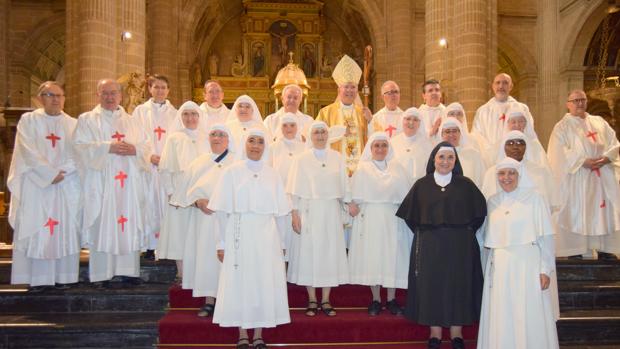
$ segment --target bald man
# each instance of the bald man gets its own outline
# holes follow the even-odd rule
[[[368,126],[368,134],[370,134],[376,130],[380,130],[386,132],[390,138],[395,136],[402,132],[402,125],[401,118],[403,110],[399,108],[400,98],[400,88],[396,82],[389,80],[384,82],[381,88],[381,92],[384,104],[383,108],[373,115],[372,121]]]
[[[558,230],[556,237],[556,255],[579,258],[597,249],[599,259],[617,259],[614,254],[620,253],[620,191],[617,171],[620,167],[619,154],[620,144],[613,129],[602,117],[587,113],[587,97],[583,90],[574,90],[568,95],[566,104],[568,112],[555,126],[551,134],[548,147],[548,158],[556,181],[562,189],[560,193],[561,206],[557,216]]]
[[[96,91],[99,103],[94,109],[79,116],[74,136],[75,150],[79,156],[83,183],[84,202],[82,228],[84,234],[82,243],[90,249],[89,276],[91,282],[95,282],[97,287],[107,287],[107,281],[116,276],[119,281],[131,284],[141,284],[139,277],[140,267],[139,252],[145,248],[145,238],[144,219],[147,214],[143,208],[146,192],[145,173],[151,170],[150,156],[152,152],[147,134],[139,119],[129,116],[120,105],[122,96],[121,87],[114,79],[103,79],[98,82]]]
[[[533,126],[534,121],[527,105],[519,102],[514,98],[510,96],[513,86],[512,78],[508,74],[502,73],[495,77],[491,87],[495,95],[485,104],[480,107],[476,112],[471,133],[475,135],[481,142],[481,150],[486,159],[491,159],[496,148],[503,136],[507,119],[507,110],[516,108],[522,110],[525,115],[527,123]]]

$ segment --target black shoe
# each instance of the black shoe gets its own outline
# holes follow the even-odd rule
[[[598,259],[601,260],[609,261],[614,260],[618,260],[618,257],[614,254],[609,253],[600,251],[598,251]]]
[[[454,337],[456,338],[452,338],[451,343],[452,341],[452,348],[455,349],[465,349],[464,339],[463,341],[463,339],[459,337]]]
[[[153,250],[147,250],[144,255],[143,258],[146,260],[155,261],[155,251]]]
[[[125,285],[136,286],[141,285],[144,283],[142,279],[138,277],[121,276],[121,282]]]
[[[428,340],[428,344],[427,348],[430,349],[440,349],[441,345],[441,339],[433,337]]]
[[[403,310],[401,306],[397,303],[396,299],[392,299],[386,303],[386,309],[393,315],[401,315],[403,314]]]
[[[567,258],[573,260],[582,260],[583,258],[583,256],[581,255],[570,255],[572,256],[568,256]]]
[[[256,338],[255,340],[254,338],[252,345],[254,349],[266,349],[268,348],[262,338]]]
[[[67,290],[71,288],[73,284],[66,284],[56,283],[54,287],[57,290]]]
[[[28,292],[31,293],[39,293],[47,291],[50,287],[46,285],[42,285],[40,286],[32,286],[28,287]]]
[[[110,285],[109,281],[99,281],[97,282],[93,282],[92,284],[95,289],[100,289],[109,288],[110,286]]]
[[[378,301],[372,301],[372,302],[368,307],[368,313],[370,316],[374,316],[378,315],[381,311],[382,310],[381,303]]]
[[[249,349],[250,347],[249,343],[249,339],[247,338],[240,338],[237,343],[236,348],[239,349]]]
[[[213,315],[214,314],[215,304],[206,304],[202,307],[201,307],[197,315],[197,316],[202,317],[209,317]]]

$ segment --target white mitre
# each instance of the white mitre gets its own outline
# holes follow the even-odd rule
[[[344,55],[333,70],[332,77],[338,86],[344,85],[348,83],[352,83],[358,85],[362,75],[362,70],[356,62],[352,58],[347,55]]]

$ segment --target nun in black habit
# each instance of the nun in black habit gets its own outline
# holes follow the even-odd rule
[[[483,195],[469,178],[465,177],[455,148],[447,142],[441,142],[433,150],[427,164],[426,175],[417,181],[406,196],[396,214],[403,219],[414,233],[414,239],[410,259],[409,280],[405,316],[416,323],[431,326],[431,330],[428,348],[440,348],[442,327],[450,327],[450,334],[453,348],[464,348],[462,337],[462,326],[471,324],[479,319],[483,282],[479,247],[476,237],[476,231],[483,224],[486,214],[486,201]]]

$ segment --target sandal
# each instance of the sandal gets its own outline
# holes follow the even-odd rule
[[[330,302],[322,302],[321,305],[322,312],[327,316],[331,317],[336,316],[336,312],[334,308],[331,306]]]
[[[259,338],[254,339],[252,345],[254,349],[266,349],[268,348],[263,339],[259,337]],[[260,343],[257,343],[258,342]]]
[[[239,349],[250,349],[249,338],[240,338],[237,343],[236,348]],[[243,342],[245,343],[242,343]]]
[[[318,303],[315,301],[309,301],[308,303],[308,307],[306,308],[305,315],[311,317],[313,317],[317,315],[318,311]]]

